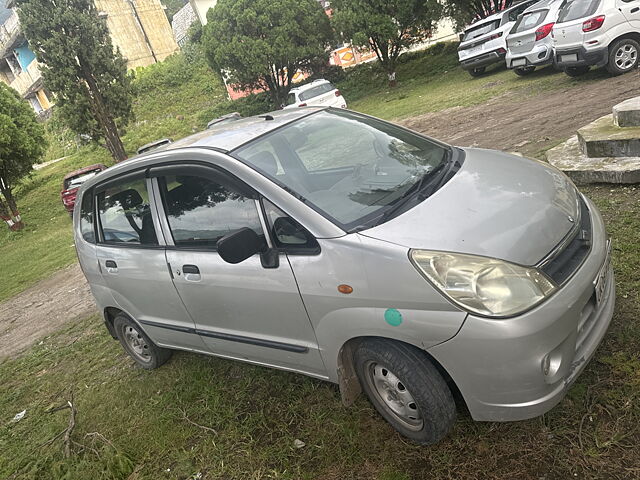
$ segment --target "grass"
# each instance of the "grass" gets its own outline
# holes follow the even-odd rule
[[[560,478],[636,478],[640,467],[637,448],[640,443],[640,321],[640,277],[640,245],[635,241],[640,225],[639,188],[595,186],[584,189],[601,208],[614,242],[614,266],[617,277],[618,301],[612,326],[598,353],[561,404],[542,417],[518,423],[475,423],[463,411],[452,434],[441,443],[431,447],[417,447],[406,442],[384,422],[363,397],[351,409],[342,408],[336,386],[302,376],[194,354],[176,353],[166,366],[150,372],[134,367],[117,342],[109,337],[97,316],[81,321],[50,337],[20,357],[0,363],[0,478],[23,479],[246,479],[257,478],[306,479],[358,479],[401,480],[417,478]],[[69,410],[47,413],[48,409],[66,402],[73,391],[78,411],[70,458],[64,458],[62,438],[43,446],[68,426]],[[26,416],[19,423],[9,423],[15,414],[26,409]],[[297,438],[306,444],[300,449],[293,445]]]

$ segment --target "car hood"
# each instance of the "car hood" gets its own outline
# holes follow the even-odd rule
[[[579,216],[577,190],[564,174],[552,167],[537,161],[496,151],[465,148],[466,158],[460,170],[440,189],[424,201],[409,210],[379,226],[359,232],[363,235],[411,248],[426,249],[464,253],[493,257],[524,265],[534,265],[544,258],[572,229]]]

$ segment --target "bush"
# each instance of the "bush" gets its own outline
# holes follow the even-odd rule
[[[266,113],[276,109],[270,97],[265,91],[261,93],[254,94],[235,100],[222,102],[211,108],[203,111],[198,115],[198,122],[204,127],[210,121],[223,115],[234,112],[238,112],[244,117],[252,116]]]

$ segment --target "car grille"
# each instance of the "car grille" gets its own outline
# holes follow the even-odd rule
[[[557,284],[561,285],[565,283],[582,264],[590,251],[592,238],[592,226],[590,213],[584,200],[580,195],[579,200],[579,206],[581,211],[579,228],[572,232],[572,238],[566,243],[564,248],[555,254],[552,258],[548,260],[542,265],[541,270]]]

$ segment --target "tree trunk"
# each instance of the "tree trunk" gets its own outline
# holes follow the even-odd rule
[[[7,224],[12,231],[22,230],[24,228],[24,224],[19,213],[15,200],[12,194],[12,190],[1,182],[0,183],[0,191],[7,203],[2,202],[2,207],[0,207],[0,216]]]
[[[3,220],[11,231],[15,231],[18,230],[14,221],[12,220],[11,215],[6,203],[3,200],[0,196],[0,219]]]
[[[126,160],[127,156],[123,145],[119,135],[118,130],[112,115],[107,110],[99,88],[91,73],[82,68],[87,87],[88,98],[94,114],[104,133],[106,145],[115,161],[120,162]]]

